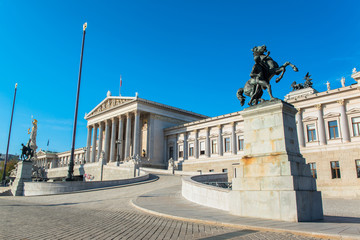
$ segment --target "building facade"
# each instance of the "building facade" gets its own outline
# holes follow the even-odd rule
[[[142,165],[159,168],[166,168],[169,163],[169,159],[173,159],[177,168],[182,171],[201,172],[227,172],[230,180],[234,175],[235,166],[244,155],[244,123],[241,111],[210,118],[202,115],[136,97],[111,96],[109,92],[107,97],[86,116],[88,131],[86,147],[75,150],[75,163],[79,165],[89,163],[113,164],[117,165],[139,156]],[[301,152],[312,169],[313,177],[317,179],[318,190],[322,191],[325,197],[343,197],[360,198],[360,72],[355,72],[351,75],[358,83],[323,92],[318,92],[314,89],[308,88],[291,92],[285,97],[285,101],[292,104],[298,111],[296,116],[297,132]],[[53,155],[45,154],[38,154],[38,158],[41,163],[49,168],[67,167],[70,156],[70,151]],[[261,140],[266,141],[267,135]]]

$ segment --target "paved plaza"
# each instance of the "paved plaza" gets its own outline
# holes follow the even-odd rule
[[[263,228],[249,227],[233,224],[215,224],[209,216],[207,221],[200,218],[196,219],[193,215],[201,216],[204,210],[201,206],[195,205],[196,210],[192,213],[181,210],[181,204],[191,204],[180,197],[181,178],[177,176],[171,176],[161,175],[158,180],[147,183],[102,190],[60,195],[33,197],[0,197],[0,239],[317,239],[305,234],[294,234],[289,231],[282,231]],[[183,216],[183,220],[192,217],[192,221],[183,221],[177,216]],[[145,212],[138,209],[147,207]],[[170,212],[174,217],[166,217]],[[157,214],[151,214],[152,211],[157,211]],[[172,197],[163,197],[167,195]]]

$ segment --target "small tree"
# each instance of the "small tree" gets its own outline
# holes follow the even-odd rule
[[[16,156],[14,156],[10,158],[6,165],[6,169],[5,174],[6,177],[9,177],[10,173],[14,168],[15,170],[16,165],[18,162],[18,157]],[[0,179],[2,179],[4,164],[5,161],[2,161],[0,164],[0,168],[1,170],[0,175]]]

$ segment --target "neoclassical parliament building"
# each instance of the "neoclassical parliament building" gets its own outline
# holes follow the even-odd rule
[[[214,117],[210,117],[137,97],[111,96],[109,91],[107,97],[85,116],[88,130],[86,147],[75,149],[75,164],[79,166],[88,164],[111,165],[120,167],[131,159],[136,158],[140,160],[141,166],[166,169],[169,164],[169,159],[173,159],[177,170],[203,173],[212,172],[227,172],[231,182],[236,165],[244,155],[244,123],[241,111]],[[317,179],[318,190],[322,192],[324,197],[339,197],[360,198],[360,72],[353,71],[352,77],[357,83],[321,92],[308,88],[293,91],[286,95],[284,100],[294,106],[298,111],[296,117],[297,131],[300,148],[302,154],[310,166],[313,177]],[[37,154],[36,165],[49,169],[62,168],[66,169],[70,158],[70,151],[59,153],[48,152],[40,150]]]

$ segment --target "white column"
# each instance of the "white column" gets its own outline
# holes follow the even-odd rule
[[[188,159],[188,149],[187,136],[187,132],[185,132],[184,135],[184,144],[183,142],[184,146],[183,144],[184,154],[184,160]]]
[[[198,130],[195,130],[195,134],[193,135],[195,135],[194,146],[194,155],[196,159],[199,158],[199,148],[198,144],[199,146],[198,135]]]
[[[153,159],[154,149],[154,124],[155,122],[154,115],[150,114],[148,120],[148,137],[147,141],[148,145],[147,154],[148,158],[151,160]]]
[[[103,150],[103,145],[102,147],[103,143],[102,145],[103,139],[104,123],[100,122],[102,123],[98,123],[100,124],[99,137],[98,150],[97,157],[97,161],[99,161],[101,156],[101,154]]]
[[[178,134],[175,135],[174,150],[174,161],[178,160]]]
[[[96,149],[97,133],[97,128],[98,130],[97,124],[94,124],[93,131],[92,149],[91,156],[91,162],[95,162],[96,154]]]
[[[118,153],[119,157],[118,161],[122,160],[123,159],[122,155],[123,145],[124,144],[123,139],[123,120],[121,115],[119,118],[119,122],[118,137],[118,142],[119,140],[120,144],[118,144]]]
[[[318,110],[318,121],[319,139],[320,145],[326,145],[326,141],[325,128],[323,116],[322,105],[320,104],[318,104],[315,106]]]
[[[109,147],[110,143],[109,145],[110,137],[110,122],[111,121],[107,120],[105,122],[105,135],[104,150],[105,152],[103,162],[102,164],[106,164],[109,159]]]
[[[237,142],[236,135],[236,126],[235,122],[232,122],[231,125],[232,129],[231,127],[232,130],[231,145],[232,154],[235,155],[236,155],[237,151],[236,146],[236,140]]]
[[[115,162],[116,158],[115,152],[116,144],[115,146],[116,142],[116,118],[113,118],[112,121],[112,127],[111,136],[110,153],[109,162]]]
[[[131,130],[131,118],[130,113],[127,113],[126,117],[127,119],[126,128],[125,145],[125,158],[127,161],[130,157],[130,142],[131,138],[130,140]]]
[[[86,155],[86,161],[87,163],[90,162],[90,154],[91,140],[92,130],[92,126],[88,126],[87,139]]]
[[[139,154],[140,157],[139,151],[139,147],[140,133],[140,113],[137,111],[135,111],[134,114],[135,119],[134,120],[134,129],[133,146],[133,156],[135,157]]]
[[[167,164],[169,159],[168,154],[168,137],[166,136],[164,136],[164,144],[163,159],[163,163],[166,164]]]
[[[348,120],[345,107],[345,103],[344,99],[337,101],[340,105],[340,112],[341,116],[340,122],[341,130],[342,134],[343,142],[350,142],[350,134],[349,129]]]
[[[218,151],[219,149],[218,153],[220,157],[221,156],[223,155],[223,143],[222,138],[223,140],[222,135],[222,126],[220,125],[218,125]]]
[[[210,157],[210,136],[209,138],[210,132],[210,128],[206,128],[205,131],[206,129],[206,140],[205,145],[206,143],[205,150],[205,155],[208,157]]]
[[[299,143],[300,147],[305,147],[305,142],[304,131],[302,117],[302,110],[301,108],[297,108],[298,111],[296,115],[297,127],[297,131]]]

